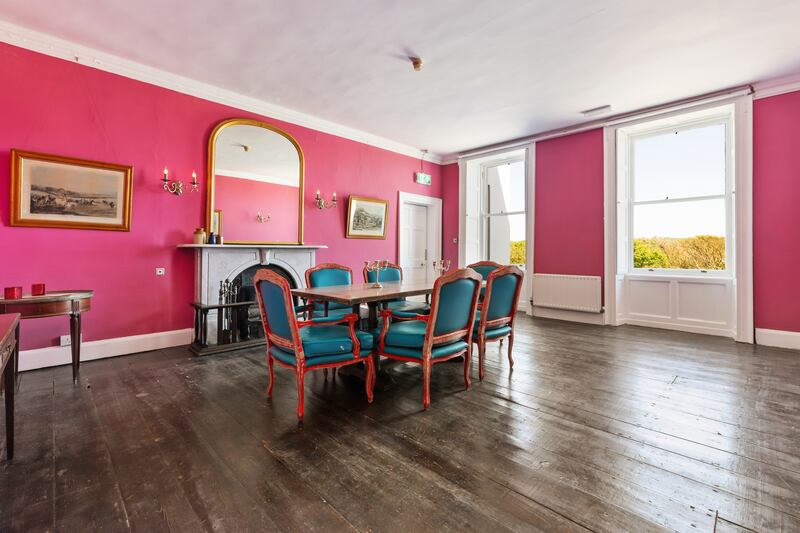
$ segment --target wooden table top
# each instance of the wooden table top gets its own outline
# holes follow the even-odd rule
[[[20,320],[20,315],[16,313],[11,313],[9,314],[0,314],[0,346],[4,345],[8,339],[14,332]]]
[[[381,282],[384,287],[379,289],[373,288],[371,283],[363,283],[312,288],[292,289],[293,295],[318,301],[329,301],[349,305],[397,299],[403,297],[422,295],[431,293],[433,288],[433,282]]]
[[[24,295],[18,299],[5,299],[0,297],[0,305],[28,304],[57,302],[84,299],[93,297],[93,290],[63,290],[61,291],[48,291],[43,295],[34,296],[29,294]]]

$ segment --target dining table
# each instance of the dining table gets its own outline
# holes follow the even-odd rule
[[[368,309],[366,331],[373,332],[378,326],[378,317],[380,308],[383,303],[404,298],[427,295],[432,294],[434,281],[393,281],[391,282],[381,282],[381,287],[377,288],[374,283],[358,283],[347,285],[336,285],[320,287],[292,289],[292,294],[297,297],[320,303],[333,302],[353,307],[353,312],[361,317],[361,305],[366,304]],[[393,380],[381,367],[379,355],[374,355],[377,378],[375,385],[379,390],[389,388]],[[351,372],[359,378],[359,371],[354,368]],[[409,304],[416,303],[410,300]]]

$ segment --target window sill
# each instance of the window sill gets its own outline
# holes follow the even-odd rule
[[[673,281],[709,282],[716,283],[733,281],[736,277],[731,273],[710,273],[706,274],[690,273],[668,273],[659,271],[657,272],[645,272],[623,273],[618,274],[618,278],[637,280],[651,280],[656,279],[664,281]]]

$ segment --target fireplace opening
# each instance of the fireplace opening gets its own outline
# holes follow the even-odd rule
[[[233,291],[236,295],[234,302],[256,302],[256,293],[253,279],[257,271],[263,269],[272,271],[286,279],[291,289],[297,288],[295,281],[285,269],[275,265],[253,265],[240,273],[231,281],[231,285],[237,288]],[[264,334],[258,305],[254,304],[248,307],[247,313],[242,313],[237,316],[237,326],[239,338],[245,340],[263,338]]]

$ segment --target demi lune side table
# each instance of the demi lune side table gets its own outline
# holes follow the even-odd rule
[[[70,332],[73,382],[77,382],[79,373],[81,336],[81,314],[90,310],[93,291],[89,290],[64,290],[62,291],[49,291],[40,296],[25,295],[18,299],[6,299],[0,298],[0,314],[7,313],[18,313],[23,320],[56,316],[70,316]],[[19,370],[19,332],[17,327],[17,344],[14,355],[15,381],[16,374]]]

